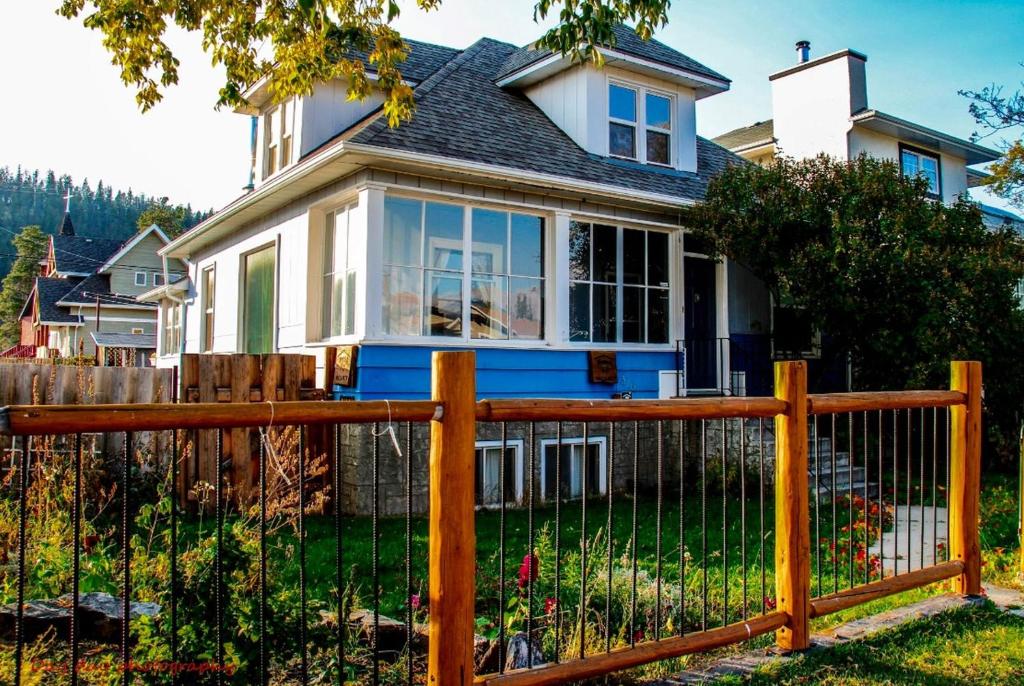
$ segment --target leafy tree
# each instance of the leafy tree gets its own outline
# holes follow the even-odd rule
[[[178,60],[164,39],[169,26],[202,33],[204,47],[216,65],[224,67],[227,80],[219,92],[218,105],[238,105],[244,102],[243,91],[260,78],[268,74],[270,94],[277,100],[310,93],[316,83],[345,77],[351,98],[364,98],[372,90],[361,56],[374,66],[376,84],[386,95],[384,110],[392,127],[411,116],[414,108],[412,90],[402,79],[400,71],[408,49],[392,25],[401,12],[397,0],[62,0],[59,13],[70,19],[84,16],[84,26],[100,31],[125,84],[135,86],[138,105],[146,111],[161,99],[161,90],[178,82]],[[633,23],[639,36],[649,38],[653,30],[666,23],[670,0],[537,0],[534,11],[535,21],[557,11],[559,23],[541,38],[538,45],[584,60],[601,61],[594,45],[615,43],[611,28],[619,22]],[[419,11],[435,10],[444,0],[415,0]]]
[[[19,314],[34,284],[35,277],[39,274],[39,263],[46,255],[48,247],[48,239],[39,226],[30,225],[24,227],[12,240],[18,254],[10,271],[3,280],[0,292],[0,346],[6,348],[18,343],[20,336],[20,325]]]
[[[801,162],[783,158],[766,167],[747,165],[731,167],[710,183],[705,203],[694,208],[686,219],[699,238],[710,242],[714,254],[726,256],[752,269],[778,301],[800,306],[829,339],[833,355],[852,358],[855,385],[862,389],[944,388],[948,381],[950,359],[979,359],[986,365],[990,436],[1006,456],[1018,427],[1024,371],[1019,363],[1019,342],[1024,336],[1024,315],[1015,296],[1015,287],[1024,274],[1024,250],[1012,231],[987,232],[977,206],[964,197],[949,206],[929,200],[926,182],[904,177],[894,162],[862,157],[845,163],[821,156]]]
[[[1018,136],[1016,140],[1004,142],[1004,157],[991,165],[988,170],[993,177],[988,182],[996,194],[1006,199],[1016,207],[1024,209],[1024,140],[1020,136],[1020,131],[1024,129],[1024,91],[1019,90],[1008,96],[1004,96],[1002,86],[992,84],[977,91],[961,89],[960,94],[971,100],[969,109],[978,124],[984,130],[984,135],[976,132],[972,138],[977,141],[984,137],[1013,129],[1017,130]]]
[[[179,235],[184,231],[188,217],[186,208],[181,206],[172,206],[168,202],[166,197],[152,203],[139,215],[137,222],[138,230],[142,231],[155,224],[161,228],[169,237],[173,238]]]

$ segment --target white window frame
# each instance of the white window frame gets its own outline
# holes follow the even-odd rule
[[[516,504],[521,503],[524,496],[524,484],[525,480],[524,467],[524,441],[519,439],[505,441],[503,446],[507,449],[511,447],[514,451],[514,466],[513,471],[514,475],[515,499]],[[500,451],[503,445],[502,440],[483,440],[475,442],[474,469],[479,468],[477,452],[496,448]],[[500,507],[500,504],[483,504],[475,506],[479,509],[491,509]],[[483,458],[484,453],[480,452],[479,460]]]
[[[322,266],[320,284],[320,339],[324,341],[348,340],[355,336],[358,328],[357,315],[361,307],[358,296],[359,291],[360,265],[359,255],[353,250],[354,219],[359,217],[357,212],[359,205],[358,198],[354,198],[347,202],[339,205],[325,212],[323,219],[323,229],[320,244],[323,250]],[[333,302],[333,283],[339,274],[339,266],[333,263],[337,248],[334,244],[338,215],[344,215],[347,223],[345,237],[344,263],[340,269],[345,280],[341,308],[348,302],[348,289],[350,285],[354,292],[352,297],[353,311],[342,315],[342,332],[336,335],[332,333],[334,313],[340,305]],[[350,324],[351,331],[346,333],[343,326],[346,322]],[[327,251],[329,240],[331,249]],[[348,282],[350,275],[354,280]],[[330,314],[326,311],[329,304]]]
[[[153,286],[158,286],[165,285],[163,282],[163,274],[159,272],[152,272],[152,282]]]
[[[294,161],[293,150],[294,144],[295,98],[290,98],[267,109],[262,115],[263,135],[263,179],[270,178],[291,165]],[[276,129],[271,127],[271,120],[276,117],[277,124]]]
[[[929,193],[936,197],[940,197],[942,193],[942,183],[941,158],[938,153],[934,153],[901,143],[898,150],[899,154],[900,173],[911,178],[914,176],[923,178],[927,181],[929,178],[922,173],[922,159],[929,159],[934,162],[936,171],[935,180],[936,185],[934,191],[929,187]],[[917,166],[917,174],[912,176],[905,168],[903,159],[905,155],[910,155],[916,158]]]
[[[459,274],[462,284],[462,333],[458,336],[445,336],[425,334],[387,334],[383,300],[379,308],[381,340],[442,345],[490,345],[533,347],[541,345],[547,340],[551,326],[548,314],[548,302],[553,296],[550,290],[553,260],[558,259],[552,248],[551,236],[555,226],[549,213],[529,208],[470,202],[464,198],[432,197],[389,191],[384,198],[393,197],[422,203],[420,217],[421,239],[425,233],[426,203],[459,206],[463,212],[463,230],[461,244],[433,236],[430,243],[423,241],[419,266],[390,264],[382,252],[380,261],[381,275],[391,268],[417,268],[421,274],[421,300],[420,331],[424,331],[424,318],[429,296],[428,284],[425,277],[429,272],[437,273]],[[509,336],[505,338],[473,338],[470,318],[465,316],[472,311],[472,281],[488,278],[488,274],[472,272],[473,243],[472,236],[472,217],[474,208],[507,213],[510,218],[509,229],[511,233],[511,215],[517,214],[541,219],[543,223],[541,238],[543,257],[540,277],[520,277],[536,279],[540,284],[543,301],[540,312],[541,330],[537,338],[522,338],[511,334],[511,308],[509,308]],[[462,271],[431,267],[429,257],[431,249],[447,247],[462,248]],[[509,273],[506,266],[505,277],[509,279],[518,276]],[[508,248],[511,254],[511,234]]]
[[[200,346],[202,352],[212,352],[214,347],[214,338],[216,315],[216,264],[205,267],[200,273],[200,284],[202,289],[201,298]],[[210,291],[214,291],[211,303]],[[210,345],[206,346],[208,337]]]
[[[134,274],[134,285],[138,287],[144,287],[148,285],[148,276],[147,272],[141,271],[136,271]]]
[[[145,329],[141,327],[132,327],[131,330],[131,334],[134,335],[141,335],[145,334]]]
[[[163,339],[161,342],[161,354],[164,356],[171,356],[180,352],[181,334],[181,321],[183,314],[183,305],[177,302],[168,300],[165,305],[163,315],[164,319],[163,324]]]
[[[583,445],[584,441],[583,435],[578,437],[562,438],[560,442],[557,438],[540,440],[540,493],[542,501],[546,498],[547,488],[546,480],[548,448],[555,447],[557,452],[557,446],[568,446]],[[606,495],[608,491],[607,456],[607,436],[587,436],[587,445],[599,445],[599,495]],[[569,484],[573,482],[573,474],[579,469],[575,459],[570,459],[570,465]],[[569,496],[569,500],[581,499],[583,496]]]
[[[617,78],[608,78],[606,88],[606,112],[608,124],[606,142],[609,157],[637,162],[665,168],[674,168],[677,160],[675,132],[677,128],[676,101],[675,94],[638,83],[625,81]],[[612,85],[632,91],[636,94],[635,106],[636,122],[617,118],[611,115],[610,95]],[[616,155],[611,152],[610,137],[610,127],[612,123],[632,127],[635,133],[634,138],[635,156],[631,157]],[[648,94],[668,99],[670,120],[668,129],[648,125],[646,115],[646,102]],[[669,162],[655,162],[647,160],[647,134],[648,130],[669,135]]]

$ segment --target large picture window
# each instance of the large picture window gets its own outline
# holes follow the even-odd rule
[[[662,232],[586,223],[573,222],[570,229],[570,341],[665,344],[669,339],[669,315],[668,234]]]
[[[327,214],[326,220],[324,249],[323,310],[322,314],[323,334],[325,338],[344,335],[352,335],[355,331],[355,304],[356,264],[352,241],[353,237],[352,216],[356,205],[349,206]]]
[[[585,446],[582,438],[570,438],[562,440],[561,444],[555,441],[542,441],[541,490],[545,501],[551,501],[558,497],[565,499],[580,499],[586,489],[587,497],[594,497],[607,493],[607,470],[605,457],[606,443],[604,437],[590,437]]]
[[[544,243],[544,219],[535,216],[388,196],[385,201],[384,238],[384,333],[408,336],[445,336],[478,339],[537,339],[543,337]]]

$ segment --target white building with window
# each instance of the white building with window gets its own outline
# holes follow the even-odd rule
[[[797,45],[798,63],[768,76],[772,90],[772,119],[721,134],[715,141],[748,160],[760,163],[779,155],[800,159],[824,153],[841,160],[854,159],[862,154],[897,161],[905,175],[925,178],[934,197],[950,204],[970,188],[980,184],[986,174],[970,167],[996,160],[1001,156],[997,151],[869,107],[868,101],[865,54],[847,49],[810,60],[810,44],[802,40]]]
[[[413,121],[389,129],[376,92],[360,103],[347,100],[345,82],[324,83],[309,96],[273,103],[264,82],[253,83],[241,112],[255,118],[253,189],[165,247],[163,255],[188,261],[192,269],[179,299],[169,284],[162,312],[160,365],[172,366],[181,352],[301,352],[321,356],[326,346],[359,346],[353,382],[338,394],[359,398],[416,398],[428,395],[431,351],[451,347],[477,349],[480,393],[488,396],[651,397],[722,388],[715,380],[729,364],[728,349],[700,362],[711,374],[686,369],[683,339],[728,339],[728,264],[710,262],[688,238],[679,210],[700,201],[709,178],[741,159],[695,134],[695,101],[728,90],[729,79],[662,43],[641,41],[629,27],[617,28],[615,45],[603,48],[604,68],[574,63],[559,55],[484,39],[463,50],[412,41],[402,74],[413,87],[418,106]],[[594,376],[589,354],[596,350],[615,352],[614,375]]]

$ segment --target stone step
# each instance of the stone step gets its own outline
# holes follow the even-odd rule
[[[829,485],[824,483],[819,486],[818,493],[823,503],[829,501],[833,498],[833,492]],[[868,498],[876,498],[879,494],[879,488],[877,482],[869,482],[867,485],[867,494]],[[862,479],[853,483],[853,494],[863,497],[865,493],[865,485]],[[845,485],[841,486],[837,485],[836,490],[836,497],[841,497],[849,493],[849,486]],[[815,492],[813,480],[810,484],[811,497],[813,497]]]
[[[855,483],[864,481],[866,475],[863,467],[855,467],[851,470],[837,470],[834,481],[831,473],[824,473],[816,475],[812,470],[809,474],[809,479],[811,484],[818,483],[824,486],[826,485],[831,488],[834,484],[836,488],[844,490],[847,488],[851,480]]]

